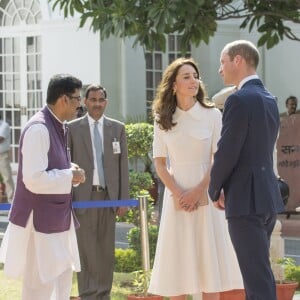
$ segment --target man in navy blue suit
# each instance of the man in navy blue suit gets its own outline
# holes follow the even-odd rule
[[[270,237],[276,221],[277,213],[284,210],[276,177],[273,170],[273,152],[280,124],[279,113],[275,99],[266,89],[256,73],[256,69],[259,62],[259,54],[257,49],[250,41],[238,40],[226,45],[221,53],[219,72],[223,79],[225,85],[233,85],[237,87],[237,91],[229,96],[225,103],[221,135],[211,172],[211,178],[209,186],[209,195],[215,207],[221,209],[225,209],[230,235],[238,260],[243,278],[247,300],[276,300],[276,286],[269,259]]]

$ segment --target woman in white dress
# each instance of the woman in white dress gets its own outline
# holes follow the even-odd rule
[[[221,128],[221,112],[214,108],[214,104],[205,100],[205,90],[200,78],[198,69],[193,59],[179,58],[169,65],[165,72],[158,88],[156,97],[153,104],[153,112],[155,117],[153,150],[154,162],[157,174],[166,186],[163,203],[163,207],[154,264],[149,288],[149,292],[178,300],[186,299],[187,295],[196,295],[201,294],[204,300],[219,300],[219,292],[233,289],[244,288],[235,254],[227,230],[227,224],[224,213],[214,208],[207,195],[209,176],[213,155],[216,150]]]

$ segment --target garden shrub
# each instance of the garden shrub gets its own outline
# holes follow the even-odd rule
[[[140,228],[138,227],[134,227],[129,230],[129,231],[127,235],[129,244],[129,248],[135,250],[137,254],[137,258],[139,259],[140,265],[141,267],[142,263],[142,254],[141,247]],[[150,263],[152,269],[155,253],[158,234],[158,226],[156,225],[148,225],[149,248],[150,258]]]
[[[125,249],[117,248],[119,249],[115,249],[115,272],[129,273],[137,270],[141,268],[140,263],[140,259],[138,256],[136,251],[132,249]]]

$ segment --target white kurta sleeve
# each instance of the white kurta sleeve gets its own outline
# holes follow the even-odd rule
[[[22,168],[23,176],[23,181],[27,189],[29,189],[32,193],[47,194],[66,194],[71,191],[72,181],[72,177],[73,177],[71,169],[54,169],[46,171],[48,164],[48,153],[50,145],[49,133],[46,127],[42,124],[35,124],[28,128],[24,135],[22,151],[23,159],[23,164]]]

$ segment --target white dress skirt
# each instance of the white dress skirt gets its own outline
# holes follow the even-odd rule
[[[179,211],[175,210],[172,195],[167,188],[164,194],[163,205],[156,252],[149,289],[150,293],[166,296],[175,296],[187,294],[194,295],[204,292],[208,293],[243,288],[243,283],[235,253],[229,235],[224,211],[217,210],[209,199],[207,206],[203,206],[192,212]],[[190,189],[200,182],[210,167],[214,151],[215,152],[220,134],[221,122],[221,113],[216,109],[207,109],[196,103],[189,111],[182,111],[178,107],[172,119],[178,124],[169,131],[163,131],[155,124],[154,129],[154,138],[153,147],[154,157],[167,157],[170,165],[170,172],[178,184],[185,189]]]
[[[33,288],[41,282],[44,283],[51,281],[68,269],[78,272],[80,271],[80,262],[76,236],[73,218],[72,219],[70,229],[64,232],[47,234],[35,231],[33,225],[33,212],[31,214],[26,227],[22,227],[9,222],[8,226],[3,239],[0,250],[0,262],[4,262],[4,272],[6,276],[16,279],[22,279],[25,273],[31,277],[25,279],[29,282]],[[33,269],[37,271],[30,274],[26,271],[26,265],[30,262],[34,265]]]

